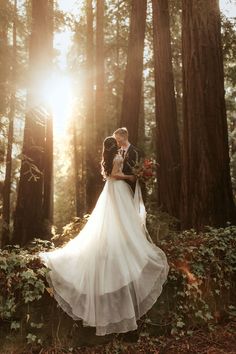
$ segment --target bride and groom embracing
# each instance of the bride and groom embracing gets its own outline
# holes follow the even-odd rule
[[[126,128],[118,128],[111,137],[104,139],[101,167],[101,172],[106,182],[94,208],[87,222],[78,235],[63,246],[52,251],[38,253],[41,260],[50,270],[47,274],[47,280],[53,290],[54,297],[62,309],[75,320],[83,320],[83,325],[96,327],[96,335],[105,335],[111,333],[123,333],[137,329],[137,320],[151,308],[161,293],[163,285],[166,281],[169,269],[165,253],[150,240],[147,236],[144,218],[146,214],[139,211],[145,209],[140,194],[138,182],[132,172],[132,167],[140,158],[140,153],[128,140],[128,133]],[[137,194],[139,198],[135,198]]]

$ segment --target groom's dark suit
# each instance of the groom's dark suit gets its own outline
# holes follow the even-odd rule
[[[123,168],[122,172],[127,175],[132,175],[134,174],[132,170],[136,163],[138,163],[143,155],[143,154],[140,149],[131,144],[130,145],[128,149],[124,158],[124,161]],[[131,187],[134,193],[135,189],[135,186],[136,182],[127,181],[126,179],[126,181]]]

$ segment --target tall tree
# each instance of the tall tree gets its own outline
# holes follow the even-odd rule
[[[104,0],[97,0],[96,17],[96,86],[95,109],[95,114],[96,130],[98,134],[97,140],[99,144],[103,141],[104,137],[107,133],[107,126],[105,117],[104,84],[105,79],[104,44]]]
[[[9,243],[10,229],[10,206],[11,184],[12,162],[12,151],[14,128],[15,105],[16,95],[16,76],[17,54],[17,34],[16,30],[17,14],[17,0],[14,0],[13,28],[12,33],[12,41],[11,66],[11,81],[10,104],[9,115],[8,138],[6,160],[6,167],[4,184],[3,191],[3,202],[2,215],[3,219],[2,238],[2,247]]]
[[[96,185],[95,181],[96,177],[96,163],[98,163],[96,158],[97,154],[96,153],[95,143],[96,139],[95,134],[95,130],[94,93],[94,46],[93,35],[94,37],[93,28],[93,7],[92,0],[86,0],[86,10],[87,28],[86,35],[87,39],[86,50],[86,78],[87,76],[85,98],[86,122],[85,128],[86,132],[86,196],[86,200],[87,212],[91,212],[95,202],[96,194]]]
[[[116,126],[119,126],[120,122],[120,114],[121,106],[120,102],[121,98],[119,94],[119,82],[121,74],[120,65],[121,52],[120,49],[120,35],[121,29],[120,18],[120,14],[121,0],[117,0],[116,7],[117,5],[117,10],[115,15],[116,23],[116,52],[115,61],[116,65],[115,70],[115,82],[116,80],[115,90],[116,94],[115,98],[116,121]]]
[[[84,164],[84,144],[84,129],[83,119],[81,116],[73,118],[73,130],[72,134],[73,140],[73,153],[74,157],[73,162],[75,182],[75,200],[76,216],[82,217],[86,210],[85,199],[85,182],[84,177],[86,170]]]
[[[168,0],[152,0],[153,14],[153,29],[155,80],[156,113],[157,135],[157,147],[158,161],[160,165],[158,176],[158,203],[163,210],[174,216],[179,217],[180,181],[180,149],[178,129],[174,85],[172,62],[171,43],[169,13]]]
[[[49,0],[32,0],[32,24],[29,51],[29,73],[28,104],[25,122],[24,137],[19,186],[15,214],[14,223],[13,242],[25,245],[35,237],[40,237],[45,238],[45,232],[43,203],[44,181],[45,153],[46,122],[46,116],[44,106],[44,102],[41,96],[41,92],[44,85],[44,81],[48,75],[48,66],[50,53],[48,51],[48,24]]]
[[[48,233],[44,236],[50,235],[50,229],[53,222],[53,120],[52,113],[48,107],[48,114],[47,118],[45,122],[46,133],[45,144],[45,149],[44,160],[45,158],[44,167],[44,179],[43,202],[43,219],[45,220],[45,224],[48,228]],[[54,19],[54,0],[48,0],[47,19],[47,32],[45,40],[46,64],[46,70],[50,70],[52,68],[53,48]]]
[[[132,8],[131,9],[130,30],[128,48],[128,53],[126,70],[123,95],[121,119],[120,126],[126,126],[129,132],[130,141],[134,144],[136,144],[138,139],[138,127],[142,90],[143,57],[144,43],[145,34],[146,14],[147,1],[145,0],[140,1],[132,0],[131,3]]]
[[[183,79],[183,110],[184,118],[183,151],[182,190],[181,207],[181,223],[183,228],[193,227],[200,229],[203,225],[224,226],[227,221],[235,222],[235,208],[233,200],[230,176],[229,161],[228,136],[224,92],[224,82],[219,5],[218,0],[183,0],[182,35]]]
[[[106,124],[108,127],[108,132],[114,131],[120,124],[121,115],[122,97],[124,85],[124,79],[127,60],[127,42],[129,34],[129,22],[127,22],[127,15],[130,10],[130,1],[117,0],[110,2],[106,2],[107,5],[105,13],[104,30],[106,36],[105,51],[105,64],[106,69],[105,71],[106,77],[105,81],[106,113]]]
[[[4,0],[0,0],[0,38],[1,42],[0,49],[0,117],[5,116],[7,107],[7,81],[9,74],[9,55],[8,34],[9,24],[8,19],[10,16],[9,11],[10,13],[10,5],[9,1]]]
[[[138,136],[139,145],[143,151],[144,148],[145,136],[145,104],[144,87],[144,79],[142,85],[141,97],[140,108],[139,119]]]

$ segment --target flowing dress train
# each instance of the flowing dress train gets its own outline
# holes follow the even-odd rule
[[[40,252],[39,256],[44,264],[50,268],[47,277],[48,282],[53,289],[54,297],[62,309],[75,320],[83,319],[83,325],[96,327],[96,335],[101,335],[131,331],[137,329],[137,320],[149,310],[162,292],[162,287],[167,278],[169,268],[165,254],[162,250],[147,239],[145,229],[142,218],[140,218],[131,188],[125,181],[113,179],[111,175],[107,180],[87,223],[76,237],[68,242],[65,246],[48,252]],[[118,155],[114,158],[112,174],[121,173],[123,158]]]

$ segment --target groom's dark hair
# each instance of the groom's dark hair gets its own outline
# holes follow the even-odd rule
[[[129,137],[128,136],[128,131],[126,127],[120,127],[122,128],[118,128],[118,129],[114,131],[113,135],[120,135]]]

